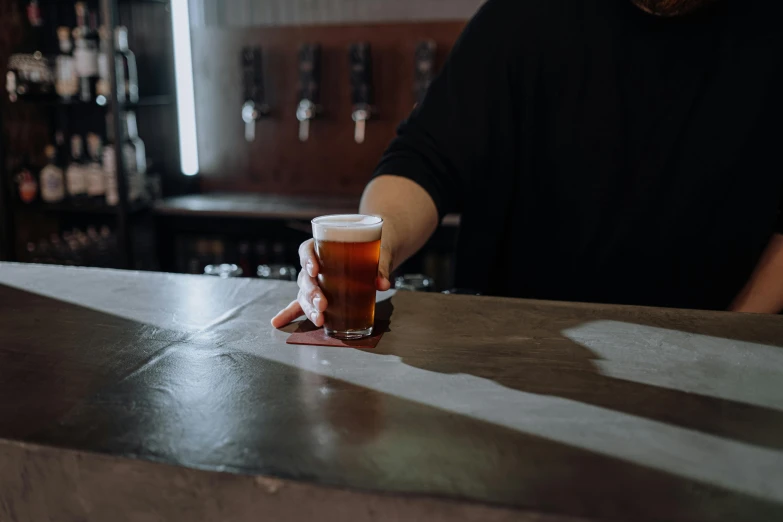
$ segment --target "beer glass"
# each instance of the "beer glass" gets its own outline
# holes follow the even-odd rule
[[[338,339],[358,339],[372,335],[375,315],[376,281],[378,270],[383,220],[379,217],[362,215],[333,215],[316,218],[312,222],[316,253],[320,267],[318,278],[319,285],[327,301],[324,326],[327,334]]]

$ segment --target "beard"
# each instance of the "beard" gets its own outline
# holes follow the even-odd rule
[[[686,14],[702,6],[713,2],[715,0],[631,0],[636,6],[649,13],[660,16],[671,17]]]

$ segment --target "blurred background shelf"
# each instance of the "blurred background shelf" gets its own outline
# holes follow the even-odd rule
[[[76,203],[69,202],[55,203],[36,203],[26,204],[17,202],[13,208],[18,212],[53,213],[87,214],[90,215],[116,215],[120,212],[119,207],[93,203],[88,201]],[[144,201],[136,201],[128,204],[127,214],[135,214],[151,208],[151,203]]]
[[[12,107],[16,105],[36,105],[52,107],[70,107],[87,108],[106,109],[110,107],[110,101],[104,104],[96,102],[86,102],[79,100],[47,99],[21,99],[8,105]],[[137,103],[125,102],[120,103],[120,107],[127,110],[131,110],[140,107],[169,105],[175,103],[175,97],[168,95],[153,95],[149,96],[141,97]]]

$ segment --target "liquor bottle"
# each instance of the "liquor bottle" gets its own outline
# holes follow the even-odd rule
[[[49,40],[41,13],[39,4],[37,0],[29,0],[26,6],[26,15],[23,30],[24,38],[18,49],[9,58],[6,77],[6,88],[11,102],[15,102],[20,98],[51,98],[54,94],[54,81],[52,68],[49,59]]]
[[[16,184],[16,193],[19,200],[25,204],[30,204],[35,202],[38,196],[38,182],[30,166],[29,157],[25,156],[16,171],[13,178]]]
[[[118,63],[117,64],[117,77],[118,99],[123,102],[137,103],[139,99],[138,77],[135,54],[129,49],[128,42],[128,30],[125,26],[120,26],[115,29],[115,43]]]
[[[113,206],[119,203],[117,167],[117,147],[121,149],[125,175],[128,188],[128,201],[136,201],[141,196],[136,188],[137,180],[139,175],[136,163],[136,151],[132,143],[128,138],[128,134],[125,125],[125,117],[122,118],[122,138],[118,143],[114,138],[114,129],[112,117],[110,113],[107,117],[107,142],[103,149],[103,167],[105,179],[106,197],[107,204]]]
[[[111,114],[107,115],[107,140],[103,148],[102,161],[102,166],[105,179],[105,190],[106,204],[110,206],[116,206],[119,202],[116,156],[115,142],[114,137],[114,129]]]
[[[87,198],[86,163],[84,153],[83,141],[81,135],[73,135],[71,139],[71,160],[65,174],[66,184],[66,191],[69,197],[77,201]]]
[[[98,59],[98,73],[99,79],[96,85],[96,92],[100,104],[105,104],[105,100],[111,99],[111,84],[108,51],[108,43],[109,31],[104,25],[99,29],[100,43]],[[118,86],[119,84],[119,76],[118,78]],[[103,100],[100,99],[102,95]]]
[[[76,69],[75,60],[73,56],[73,47],[70,36],[70,31],[68,27],[58,27],[57,32],[60,52],[56,58],[55,90],[58,96],[64,100],[71,100],[79,93],[79,81]]]
[[[146,177],[147,165],[145,144],[138,134],[137,122],[135,112],[124,112],[122,129],[123,133],[123,152],[125,155],[125,162],[129,187],[130,200],[135,200],[144,198],[146,190]]]
[[[86,2],[76,2],[75,9],[77,20],[77,27],[72,31],[75,44],[74,56],[76,65],[77,74],[79,78],[79,97],[81,101],[86,102],[94,101],[96,97],[96,88],[98,80],[98,35],[88,26],[88,15]]]
[[[125,122],[124,129],[127,129],[127,138],[134,149],[136,168],[140,174],[146,174],[147,170],[146,148],[143,140],[139,137],[138,130],[137,119],[135,113],[131,111],[125,112]]]
[[[86,168],[87,194],[89,198],[96,202],[105,202],[105,195],[106,191],[105,184],[105,176],[102,168],[101,139],[96,133],[88,133],[87,138],[88,163]]]
[[[75,44],[74,57],[79,83],[79,99],[84,102],[90,102],[96,98],[96,92],[98,77],[97,50],[91,48],[83,34],[83,30],[76,27],[73,31],[73,36]]]
[[[45,147],[45,155],[48,161],[47,165],[43,167],[40,173],[40,183],[41,199],[48,203],[57,203],[62,201],[65,197],[65,187],[63,171],[57,164],[57,150],[55,146],[50,144]]]
[[[94,11],[90,11],[86,2],[82,1],[77,1],[74,5],[74,9],[76,16],[76,27],[80,28],[90,47],[97,51],[100,43],[100,35],[98,34],[96,12]]]

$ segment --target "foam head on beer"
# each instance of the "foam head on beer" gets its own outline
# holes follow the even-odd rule
[[[377,241],[381,239],[381,234],[383,221],[380,217],[361,215],[334,215],[317,218],[312,221],[314,239],[318,241],[345,242],[350,243],[361,243]]]

